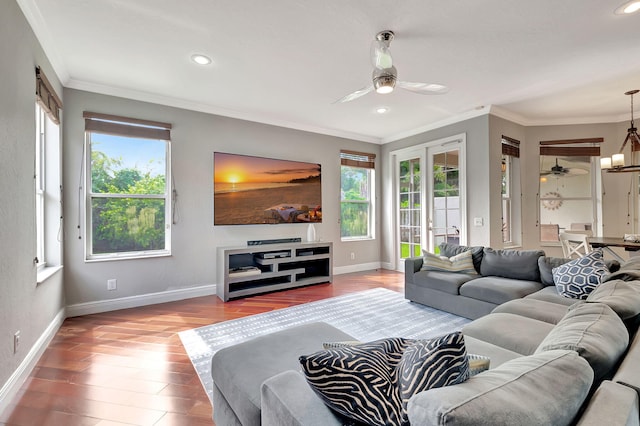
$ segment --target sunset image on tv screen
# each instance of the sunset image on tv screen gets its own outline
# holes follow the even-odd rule
[[[298,223],[322,222],[321,198],[321,164],[215,152],[214,157],[214,225]]]

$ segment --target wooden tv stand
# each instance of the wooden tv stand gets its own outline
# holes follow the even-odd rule
[[[286,289],[332,281],[332,242],[314,242],[312,243],[289,243],[234,247],[218,247],[217,252],[217,296],[225,302],[231,299],[267,292]]]

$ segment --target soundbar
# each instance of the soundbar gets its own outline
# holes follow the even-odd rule
[[[271,244],[290,243],[294,243],[301,242],[301,237],[296,237],[298,238],[283,238],[279,239],[257,240],[251,240],[247,241],[247,245],[249,246],[262,245]]]

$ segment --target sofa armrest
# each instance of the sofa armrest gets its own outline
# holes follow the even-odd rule
[[[264,381],[261,388],[261,426],[341,426],[344,422],[326,406],[310,387],[301,373],[289,369]]]
[[[414,257],[412,258],[406,258],[404,262],[405,274],[405,282],[413,283],[413,276],[416,272],[420,271],[423,264],[423,257]]]
[[[638,425],[638,420],[639,400],[636,392],[632,389],[623,385],[609,381],[603,381],[592,397],[586,409],[576,426],[593,426],[608,425],[614,426]]]

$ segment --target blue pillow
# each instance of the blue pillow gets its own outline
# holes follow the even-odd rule
[[[605,276],[610,273],[603,259],[602,250],[596,250],[580,258],[573,260],[555,268],[552,270],[553,278],[558,293],[568,298],[584,300],[599,284],[603,282]]]

